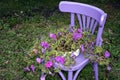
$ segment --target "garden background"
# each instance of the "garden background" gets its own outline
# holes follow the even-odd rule
[[[59,5],[60,0],[0,0],[0,80],[39,80],[39,71],[35,70],[37,71],[34,73],[30,72],[25,74],[24,70],[23,70],[26,64],[24,60],[26,54],[33,44],[36,38],[38,38],[42,36],[40,35],[45,35],[49,32],[59,28],[67,26],[69,23],[69,14],[65,13],[61,13],[58,8],[58,3]],[[110,62],[111,60],[110,66],[112,67],[111,71],[107,71],[107,70],[104,66],[100,67],[99,68],[99,76],[100,80],[120,80],[120,0],[70,0],[73,1],[85,3],[96,6],[104,10],[108,15],[106,23],[103,34],[103,42],[104,46],[107,50],[111,52],[111,53]],[[89,64],[89,65],[85,67],[79,75],[77,80],[94,80],[93,75],[91,64]],[[61,80],[61,79],[58,74],[54,76],[47,76],[47,80]]]

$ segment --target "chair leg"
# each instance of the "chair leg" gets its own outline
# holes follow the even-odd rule
[[[66,79],[63,73],[60,71],[59,74],[61,76],[62,80],[66,80]]]
[[[68,71],[68,80],[73,80],[73,71]]]
[[[93,63],[92,66],[93,64],[94,74],[95,80],[98,80],[98,63]]]

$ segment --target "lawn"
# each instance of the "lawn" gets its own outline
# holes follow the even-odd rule
[[[39,0],[35,1],[31,0],[27,2],[27,0],[9,0],[9,2],[7,2],[8,0],[5,1],[1,0],[0,3],[1,8],[0,9],[0,80],[39,80],[39,72],[37,69],[35,73],[25,73],[23,69],[24,68],[26,64],[24,60],[26,54],[33,45],[36,38],[40,38],[42,35],[46,35],[51,31],[55,31],[55,30],[69,25],[69,14],[59,12],[57,5],[60,0],[56,0],[56,2],[53,0],[53,4],[45,2],[44,0],[39,1]],[[112,70],[109,72],[104,66],[100,67],[99,65],[99,76],[100,80],[120,80],[120,31],[120,11],[119,7],[114,4],[101,2],[92,2],[93,0],[90,3],[86,0],[85,1],[81,0],[84,2],[89,4],[94,5],[104,10],[108,15],[106,24],[104,29],[103,36],[103,43],[105,48],[111,52],[111,56],[110,58]],[[90,63],[79,75],[77,80],[94,80],[93,76],[93,72]],[[47,76],[47,80],[61,80],[61,79],[58,74],[54,76]],[[75,0],[78,1],[80,0]]]

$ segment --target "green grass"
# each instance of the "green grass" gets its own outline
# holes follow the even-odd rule
[[[52,12],[50,11],[54,8],[52,7],[57,5],[56,4],[55,2],[54,5],[49,4],[50,8],[44,7],[43,11],[40,12],[38,7],[40,6],[38,4],[32,8],[29,6],[33,5],[34,1],[28,4],[25,9],[22,9],[23,8],[19,5],[24,5],[22,4],[17,2],[17,5],[14,5],[14,7],[10,4],[13,4],[12,0],[10,0],[12,1],[8,4],[12,6],[11,7],[9,7],[8,13],[2,16],[0,22],[0,80],[39,80],[39,71],[35,70],[37,71],[34,73],[25,73],[23,70],[26,64],[24,60],[26,54],[33,44],[36,38],[46,35],[51,31],[55,31],[55,29],[60,29],[58,28],[64,27],[69,25],[69,15],[64,13],[59,13],[57,8],[56,10],[55,8],[54,12]],[[106,24],[104,29],[103,38],[103,43],[105,48],[111,52],[111,63],[112,69],[109,73],[104,67],[99,67],[99,76],[100,80],[119,80],[120,78],[120,36],[120,28],[119,30],[120,24],[120,10],[113,7],[109,4],[105,5],[106,4],[93,3],[95,4],[89,3],[91,4],[99,7],[105,11],[108,15]],[[91,66],[91,64],[85,67],[85,68],[79,75],[77,80],[94,80],[93,73]],[[61,80],[61,78],[57,75],[53,76],[47,76],[47,80]],[[5,12],[7,11],[5,11],[8,7],[9,6],[5,5],[0,9]],[[36,7],[36,11],[32,11],[34,7],[35,9]],[[14,15],[14,13],[18,14],[19,16]],[[4,1],[0,4],[1,5],[3,5]],[[23,12],[24,13],[20,13],[21,9]],[[14,11],[11,13],[10,12],[12,10]],[[16,9],[15,6],[18,6]],[[11,14],[11,17],[10,15],[9,15],[7,14]],[[47,4],[45,1],[44,4],[45,2],[47,6]],[[14,12],[15,9],[16,12]]]

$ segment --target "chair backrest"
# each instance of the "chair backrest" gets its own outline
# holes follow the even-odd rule
[[[102,44],[102,34],[104,26],[104,25],[106,21],[107,14],[102,10],[96,7],[86,4],[76,2],[62,1],[59,3],[59,8],[61,12],[67,12],[71,14],[71,19],[70,23],[71,21],[70,26],[70,30],[72,30],[75,25],[75,16],[76,14],[79,22],[80,28],[84,31],[86,30],[92,33],[93,35],[97,26],[98,26],[98,31],[96,40],[96,44],[97,46],[101,46]]]

